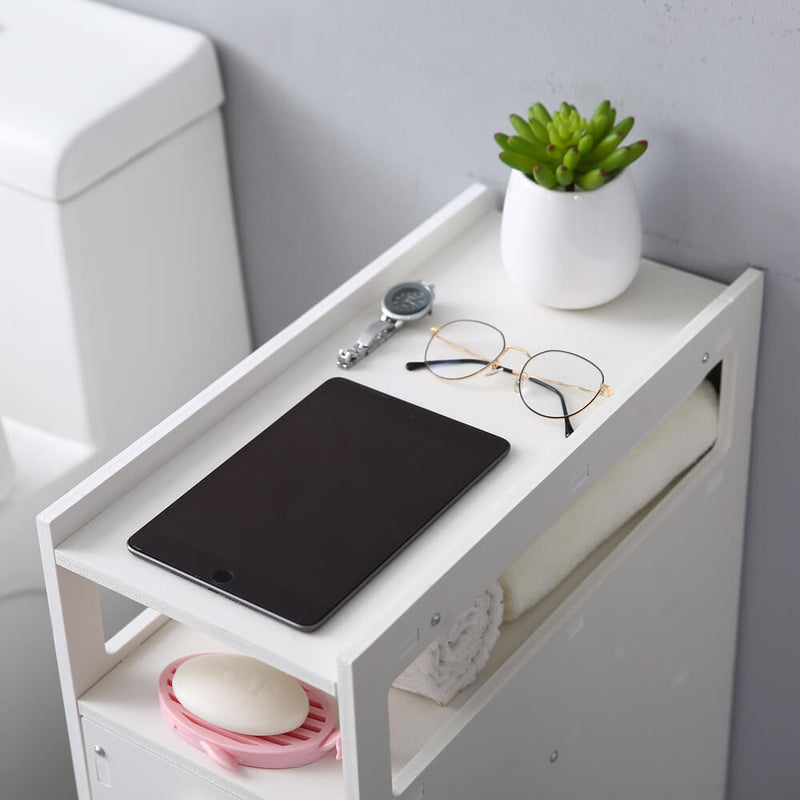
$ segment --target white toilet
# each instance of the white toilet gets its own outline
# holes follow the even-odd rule
[[[203,35],[87,0],[0,0],[0,555],[0,635],[4,641],[0,671],[0,796],[24,799],[74,796],[36,539],[35,515],[70,487],[249,353],[251,346],[233,217],[220,109],[223,93],[213,46]]]
[[[96,443],[140,431],[142,421],[158,419],[228,365],[249,347],[219,108],[223,94],[213,48],[202,35],[85,0],[0,0],[0,366],[0,415],[79,441]]]

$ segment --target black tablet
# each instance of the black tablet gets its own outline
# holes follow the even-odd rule
[[[341,604],[407,545],[508,452],[510,444],[502,438],[345,379],[336,377],[325,382],[129,538],[130,551],[236,600],[307,631],[319,627]]]

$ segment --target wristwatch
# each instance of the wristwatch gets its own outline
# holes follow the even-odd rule
[[[389,289],[381,300],[381,319],[373,323],[360,335],[352,347],[339,349],[337,361],[338,366],[346,370],[385,342],[404,323],[418,319],[431,312],[434,298],[434,286],[423,281],[415,281],[398,284]]]

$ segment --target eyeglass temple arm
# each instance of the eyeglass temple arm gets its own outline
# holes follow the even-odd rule
[[[565,430],[565,437],[568,437],[575,432],[568,415],[565,399],[562,393],[553,386],[543,381],[528,375],[522,375],[527,379],[546,389],[555,393],[558,397],[564,414]],[[412,371],[427,367],[429,363],[436,365],[447,364],[480,363],[485,364],[490,363],[484,359],[444,359],[430,362],[407,362],[405,366],[407,370]],[[519,374],[510,368],[502,365],[497,364],[496,368],[504,372],[514,375]]]
[[[406,362],[405,367],[407,370],[412,371],[428,367],[428,364],[440,365],[445,364],[460,364],[469,363],[486,365],[491,363],[484,359],[473,358],[475,359],[443,359],[426,362],[427,361],[422,361]],[[507,367],[499,367],[505,371],[510,371]]]
[[[565,425],[565,437],[569,437],[575,431],[570,421],[569,414],[564,396],[558,389],[546,382],[524,373],[520,376],[531,381],[541,387],[557,394],[561,405],[564,416],[563,417]]]

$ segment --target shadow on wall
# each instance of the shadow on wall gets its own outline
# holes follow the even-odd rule
[[[408,168],[404,154],[387,139],[387,150],[378,158],[373,147],[364,147],[345,130],[293,96],[290,89],[271,82],[234,53],[228,53],[225,65],[234,80],[229,81],[228,109],[247,107],[247,117],[226,118],[231,165],[240,231],[248,232],[241,240],[256,343],[265,341],[354,274],[470,182],[433,163]],[[364,137],[378,135],[365,124]]]
[[[798,265],[797,238],[800,233],[800,215],[794,206],[789,207],[782,201],[800,181],[800,164],[784,163],[777,160],[771,165],[759,160],[742,158],[734,146],[719,139],[713,142],[693,128],[666,126],[659,129],[657,143],[648,153],[647,164],[642,164],[636,174],[642,205],[646,256],[725,282],[732,282],[745,267],[765,268],[764,236],[769,237],[772,264]],[[676,164],[692,165],[686,169],[675,169]],[[771,169],[775,180],[765,178]],[[768,162],[774,154],[765,154]]]

